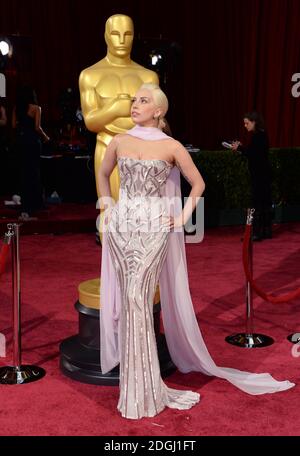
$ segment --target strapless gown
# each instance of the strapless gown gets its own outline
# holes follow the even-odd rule
[[[199,401],[200,395],[194,392],[171,389],[166,386],[161,377],[153,321],[153,304],[155,291],[167,250],[169,232],[160,222],[162,217],[167,215],[167,209],[162,202],[162,190],[173,166],[165,160],[140,160],[127,157],[118,158],[120,177],[120,197],[112,212],[108,234],[108,244],[116,272],[122,298],[120,321],[120,393],[118,409],[125,418],[137,418],[154,416],[167,406],[172,408],[187,409]]]
[[[154,416],[165,408],[188,409],[200,401],[200,395],[195,392],[171,389],[166,386],[161,377],[153,321],[153,300],[158,281],[160,281],[160,291],[166,339],[172,360],[181,372],[197,371],[225,379],[243,391],[253,395],[280,392],[291,388],[295,385],[287,380],[277,381],[268,373],[253,373],[216,365],[209,353],[202,337],[194,311],[189,289],[182,233],[172,233],[160,222],[168,213],[168,196],[177,192],[169,186],[178,181],[180,171],[165,160],[142,160],[126,157],[119,157],[120,186],[119,199],[112,211],[107,232],[103,239],[101,279],[101,292],[103,307],[100,320],[101,328],[101,364],[103,373],[107,372],[120,362],[120,393],[118,408],[123,417],[135,419]]]

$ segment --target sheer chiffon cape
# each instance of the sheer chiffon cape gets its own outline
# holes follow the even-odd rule
[[[169,236],[167,256],[159,280],[160,297],[165,335],[169,351],[173,362],[181,372],[199,371],[204,374],[225,379],[245,392],[254,395],[276,392],[286,390],[295,385],[288,381],[277,381],[268,373],[262,373],[258,374],[225,367],[217,366],[210,355],[201,334],[195,314],[190,293],[189,287],[183,231],[179,232],[171,232]],[[107,243],[107,234],[103,231],[102,244],[101,285],[100,292],[101,307],[100,316],[100,342],[101,368],[103,373],[107,373],[119,364],[119,323],[120,308],[122,301],[116,275]],[[136,126],[126,133],[144,140],[156,140],[171,139],[160,130],[155,128]],[[164,189],[164,196],[170,198],[181,197],[179,169],[175,165],[170,174]],[[182,207],[176,207],[174,213],[180,213]]]

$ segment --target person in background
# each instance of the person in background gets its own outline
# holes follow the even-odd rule
[[[45,142],[49,142],[49,138],[41,126],[41,108],[38,104],[36,94],[33,88],[25,86],[18,90],[17,95],[16,104],[13,110],[12,125],[16,132],[16,142],[18,153],[20,167],[21,183],[21,195],[22,211],[20,219],[24,221],[29,220],[32,214],[43,207],[42,188],[40,176],[40,155],[42,146],[41,139]]]
[[[252,134],[250,142],[247,146],[243,146],[240,141],[234,141],[231,146],[232,150],[240,152],[247,157],[251,183],[252,201],[252,205],[255,209],[253,224],[253,240],[256,241],[272,237],[271,212],[272,207],[271,184],[271,169],[268,157],[269,147],[269,142],[267,133],[264,126],[262,115],[254,111],[244,114],[244,125],[247,131]]]

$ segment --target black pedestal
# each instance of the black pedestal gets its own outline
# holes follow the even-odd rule
[[[99,312],[98,310],[86,307],[77,300],[75,307],[79,314],[79,334],[64,340],[60,345],[60,368],[65,375],[75,380],[86,383],[101,385],[117,385],[119,382],[119,366],[106,374],[101,373],[100,358],[100,335]],[[164,378],[176,369],[171,360],[168,350],[164,335],[160,334],[159,330],[160,322],[160,303],[153,306],[154,323],[161,373]]]

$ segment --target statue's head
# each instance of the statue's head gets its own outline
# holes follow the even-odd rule
[[[132,19],[128,16],[121,14],[117,14],[108,18],[106,22],[105,31],[105,35],[104,35],[108,50],[113,56],[120,57],[129,57],[132,47],[134,32],[134,28]]]

